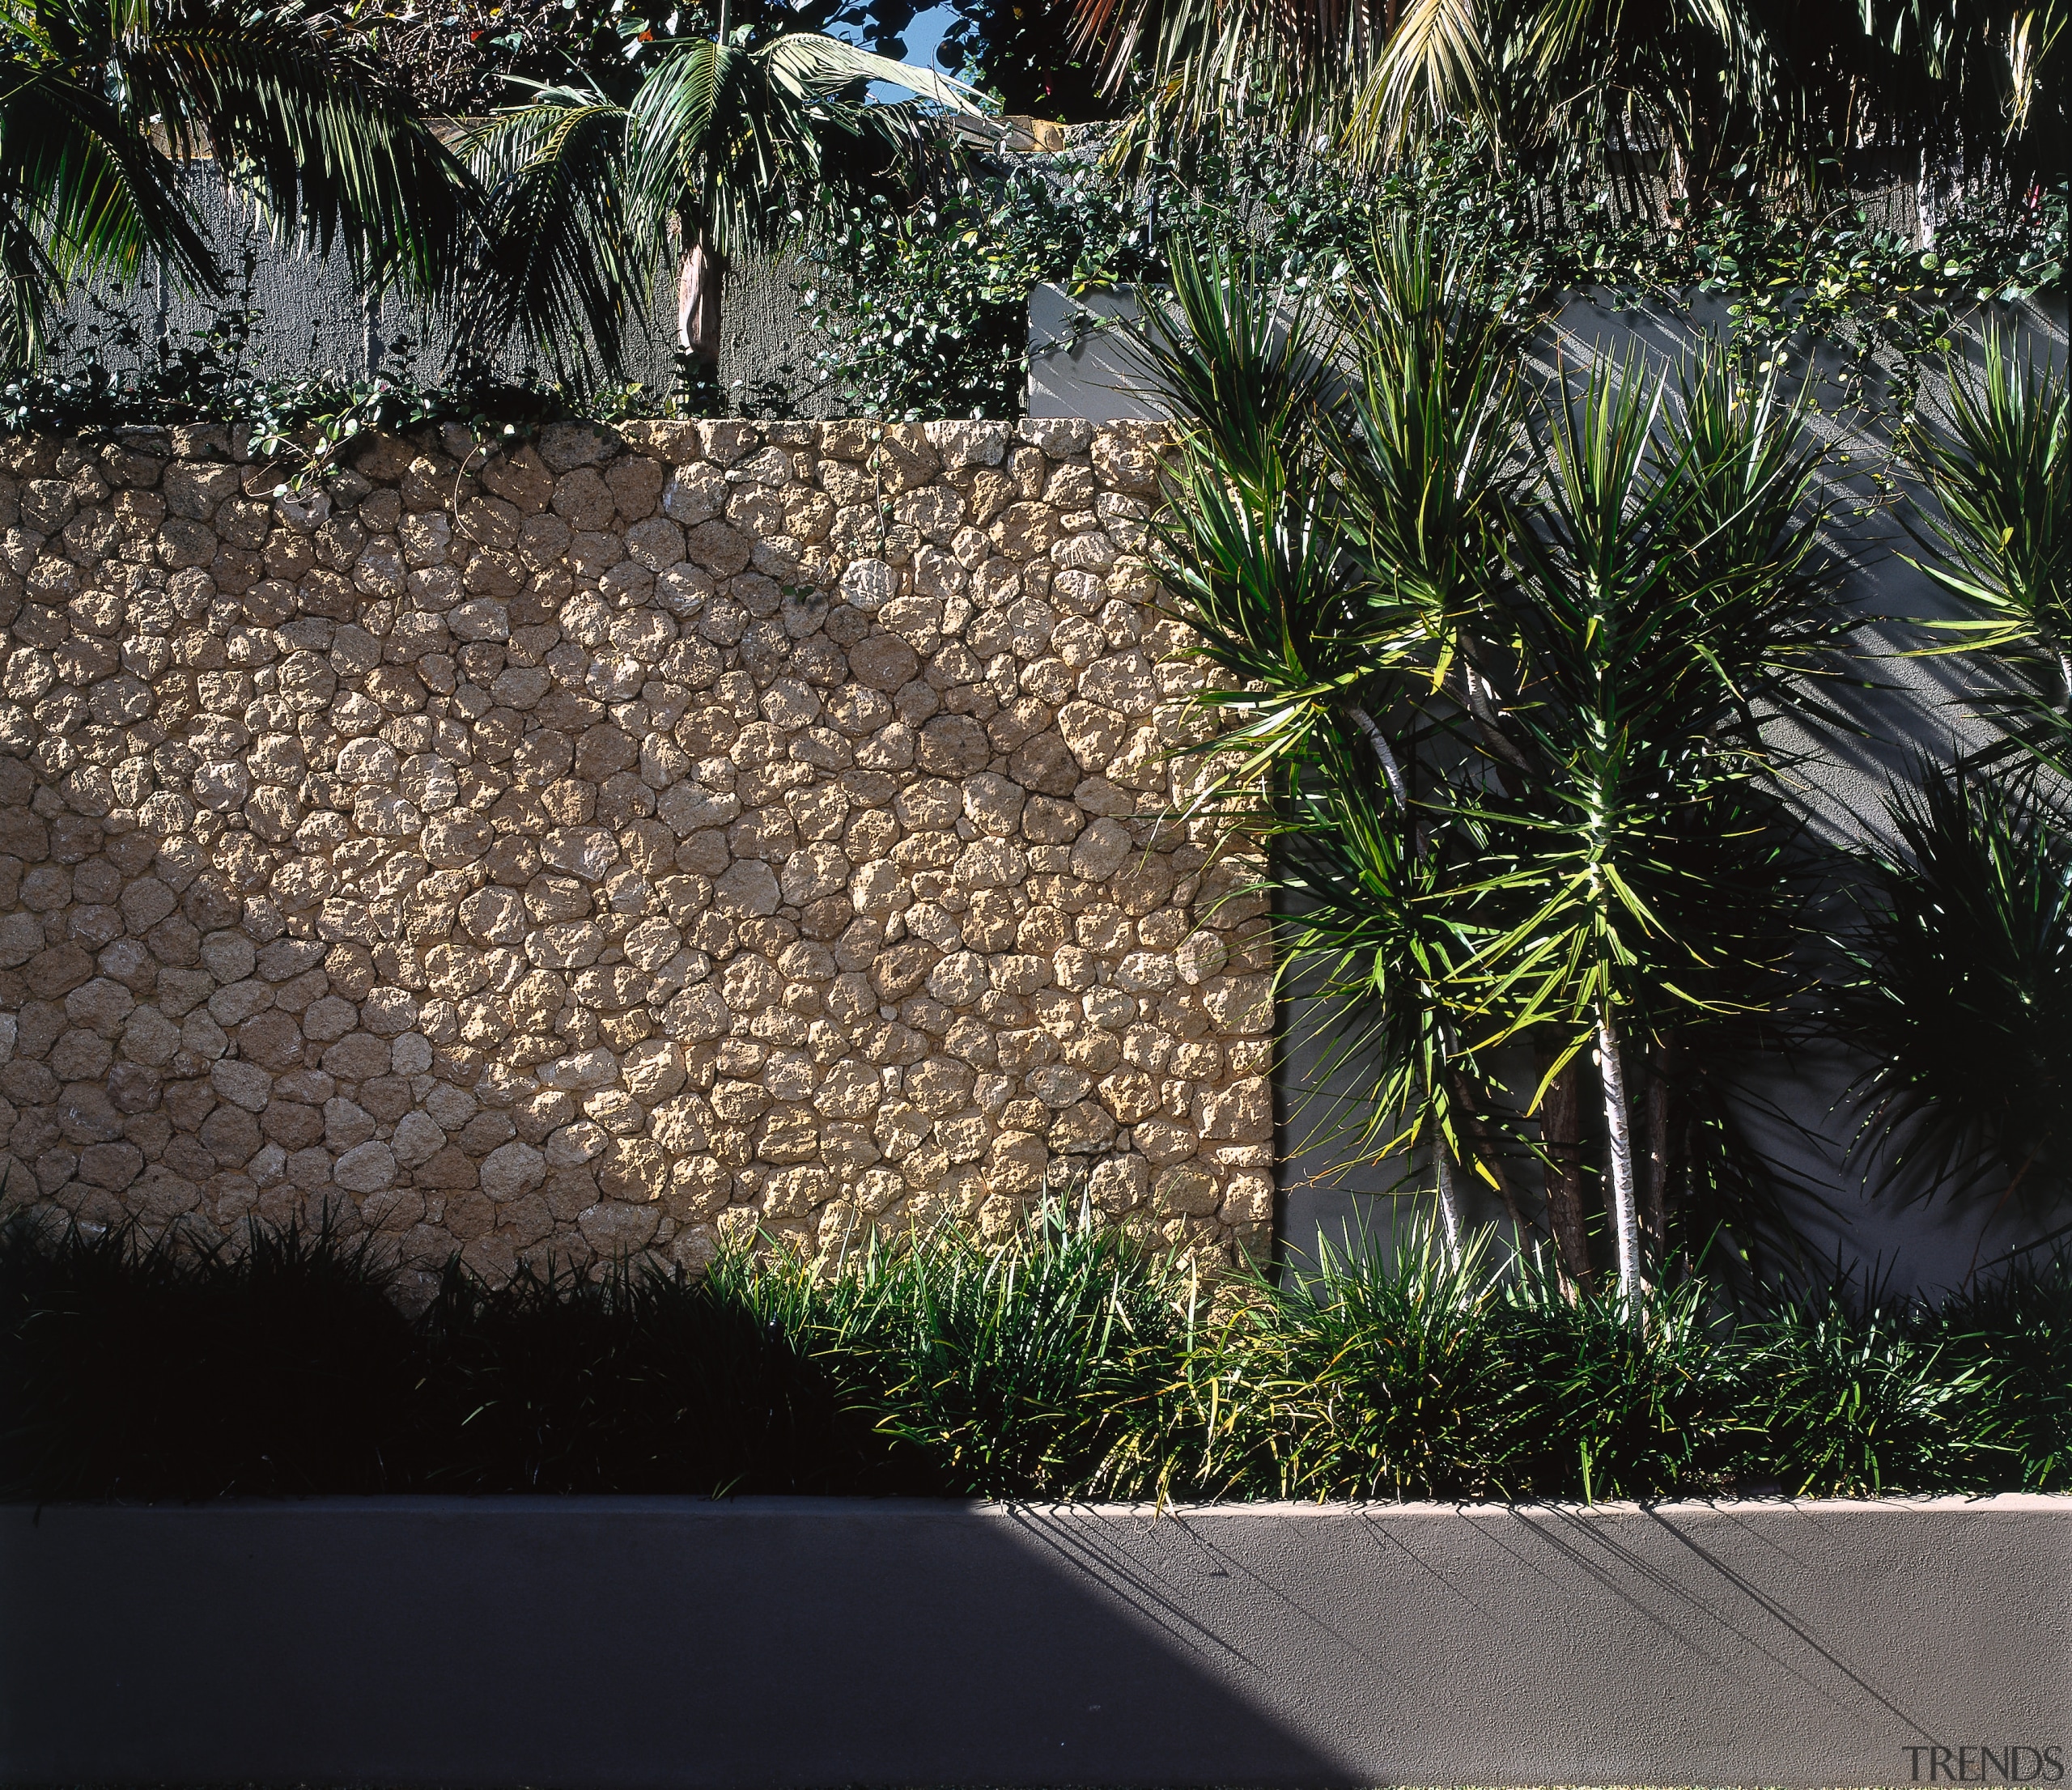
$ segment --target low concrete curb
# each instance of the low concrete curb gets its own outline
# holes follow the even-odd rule
[[[2072,1745],[2072,1500],[2006,1496],[1981,1501],[1521,1508],[1221,1506],[1167,1511],[772,1499],[406,1499],[178,1508],[0,1509],[0,1774],[14,1783],[236,1782],[508,1785],[1658,1784],[1796,1786],[2061,1781]]]

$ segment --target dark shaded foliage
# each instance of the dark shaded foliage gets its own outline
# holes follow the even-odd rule
[[[412,1328],[388,1299],[386,1277],[370,1254],[328,1233],[254,1231],[240,1253],[146,1245],[129,1232],[53,1234],[17,1223],[0,1241],[0,1469],[8,1492],[43,1498],[194,1498],[395,1490],[405,1469],[399,1453],[413,1416],[419,1365]]]
[[[698,1285],[660,1272],[618,1270],[597,1280],[572,1272],[527,1273],[493,1291],[452,1267],[419,1331],[425,1369],[418,1422],[425,1439],[418,1478],[425,1490],[495,1491],[815,1494],[927,1489],[880,1438],[810,1346],[822,1314],[818,1290],[799,1274],[758,1272],[745,1258],[726,1255]]]
[[[1862,1080],[1862,1116],[1852,1147],[1859,1156],[1888,1152],[1915,1198],[1964,1197],[2049,1215],[2057,1202],[2072,1147],[2072,836],[2034,774],[1951,770],[1925,766],[1913,790],[1896,789],[1887,803],[1897,846],[1860,852],[1859,921],[1841,942],[1848,967],[1829,991],[1828,1021],[1836,1035],[1866,1053],[1874,1064]]]
[[[374,1256],[332,1233],[254,1231],[235,1255],[18,1223],[0,1232],[0,1496],[127,1501],[387,1491],[876,1495],[1058,1498],[1637,1498],[1778,1489],[1802,1495],[2066,1489],[2072,1480],[2072,1270],[2058,1262],[1953,1297],[1938,1309],[1841,1284],[1736,1317],[1699,1280],[1653,1292],[1638,1315],[1616,1297],[1574,1291],[1532,1264],[1497,1270],[1485,1237],[1453,1261],[1432,1244],[1328,1262],[1308,1279],[1241,1276],[1205,1289],[1182,1263],[1055,1211],[997,1245],[945,1232],[873,1245],[832,1274],[788,1257],[724,1253],[698,1283],[651,1270],[539,1273],[490,1290],[454,1269],[418,1319],[398,1313]]]

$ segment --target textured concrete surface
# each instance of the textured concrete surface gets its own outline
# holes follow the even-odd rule
[[[1134,320],[1140,311],[1133,292],[1093,292],[1076,299],[1061,284],[1043,283],[1032,287],[1030,301],[1028,414],[1038,418],[1076,417],[1098,422],[1157,418],[1169,413],[1153,392],[1147,390],[1144,370],[1118,323]]]
[[[1047,1191],[1216,1260],[1266,1250],[1272,1193],[1269,946],[1250,867],[1183,810],[1203,761],[1167,749],[1202,735],[1191,635],[1160,611],[1143,555],[1163,431],[1072,423],[771,424],[556,425],[506,458],[452,431],[367,440],[327,492],[298,500],[219,427],[0,444],[0,1211],[32,1202],[95,1224],[134,1217],[206,1238],[316,1214],[377,1233],[424,1278],[452,1252],[492,1279],[533,1262],[649,1252],[698,1270],[724,1237],[766,1228],[828,1252],[863,1230],[955,1219],[998,1235]]]
[[[1225,1506],[1166,1511],[779,1500],[442,1499],[0,1512],[0,1776],[15,1783],[272,1782],[507,1785],[1669,1784],[1804,1786],[2058,1781],[2072,1734],[2072,1502],[2010,1496],[1976,1502],[1568,1508]]]

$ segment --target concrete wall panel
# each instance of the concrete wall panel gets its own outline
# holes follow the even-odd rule
[[[11,1782],[623,1785],[1628,1784],[1798,1786],[2059,1781],[2072,1738],[2072,1504],[2006,1497],[1917,1503],[1500,1508],[1253,1506],[1168,1510],[771,1500],[410,1499],[0,1512],[0,1776]]]

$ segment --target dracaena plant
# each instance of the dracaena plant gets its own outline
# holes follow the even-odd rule
[[[1221,259],[1203,260],[1175,243],[1172,306],[1153,298],[1133,337],[1138,357],[1176,414],[1187,418],[1173,502],[1157,526],[1161,554],[1177,596],[1203,640],[1204,655],[1235,687],[1206,689],[1201,699],[1233,723],[1213,744],[1226,769],[1208,783],[1204,800],[1219,798],[1283,771],[1335,728],[1352,729],[1376,755],[1391,788],[1403,799],[1403,769],[1373,712],[1396,681],[1432,658],[1431,630],[1415,594],[1380,578],[1352,551],[1351,506],[1335,443],[1342,426],[1331,332],[1315,299],[1297,295],[1277,303],[1267,297],[1256,267]]]
[[[1816,542],[1818,454],[1805,443],[1802,406],[1709,351],[1676,378],[1609,367],[1548,403],[1541,447],[1529,444],[1501,297],[1427,240],[1397,233],[1380,239],[1334,336],[1335,375],[1314,386],[1293,464],[1318,471],[1263,482],[1306,494],[1300,575],[1229,576],[1229,521],[1263,493],[1250,416],[1203,414],[1240,384],[1200,364],[1166,389],[1192,423],[1192,451],[1163,535],[1170,583],[1212,661],[1250,688],[1207,693],[1212,704],[1301,716],[1232,761],[1270,797],[1280,882],[1291,901],[1282,961],[1322,999],[1340,1065],[1369,1065],[1347,1139],[1356,1152],[1428,1155],[1449,1233],[1458,1226],[1459,1181],[1480,1176],[1501,1193],[1522,1232],[1544,1225],[1572,1277],[1592,1270],[1573,1146],[1585,1077],[1602,1092],[1604,1185],[1621,1288],[1631,1301],[1661,1265],[1678,1198],[1711,1203],[1686,1224],[1777,1230],[1703,1040],[1762,1033],[1794,989],[1807,886],[1761,719],[1778,710],[1821,717],[1811,685],[1849,634]],[[1546,1072],[1521,1111],[1500,1053],[1536,1047]],[[1516,1170],[1536,1156],[1543,1165],[1543,1216],[1520,1194]]]
[[[391,88],[376,65],[296,8],[269,9],[235,0],[2,0],[0,26],[0,262],[8,287],[0,312],[0,364],[26,366],[44,351],[50,311],[78,283],[101,278],[134,284],[157,265],[172,279],[217,299],[228,291],[227,273],[194,206],[190,181],[212,170],[274,234],[321,255],[342,249],[363,289],[401,284],[424,299],[448,296],[471,200],[465,172]]]
[[[1933,651],[1986,653],[2007,666],[2019,678],[2019,695],[1986,697],[1983,706],[2011,732],[2063,768],[2072,761],[2072,385],[2063,371],[2017,353],[2013,341],[1997,329],[1986,333],[1981,374],[1952,377],[1945,416],[1924,422],[1912,435],[1912,458],[1934,500],[1934,508],[1914,531],[1925,552],[1913,561],[1969,613],[1928,624],[1947,643]]]
[[[1541,520],[1518,538],[1527,577],[1517,607],[1519,706],[1512,724],[1524,737],[1529,789],[1509,809],[1489,884],[1529,903],[1518,924],[1488,953],[1488,1005],[1503,1033],[1551,1029],[1565,1034],[1555,1065],[1594,1045],[1603,1090],[1607,1181],[1620,1285],[1636,1291],[1642,1280],[1641,1231],[1626,1074],[1628,1034],[1653,1024],[1658,1006],[1665,895],[1686,868],[1671,844],[1678,796],[1692,797],[1707,766],[1685,723],[1703,668],[1679,639],[1671,571],[1688,503],[1676,479],[1651,477],[1662,389],[1631,366],[1594,371],[1581,397],[1563,394],[1550,443],[1548,493]]]
[[[1367,749],[1327,737],[1291,793],[1277,837],[1276,881],[1291,914],[1284,927],[1282,965],[1319,1014],[1326,1084],[1341,1071],[1354,1071],[1358,1096],[1312,1126],[1310,1139],[1361,1159],[1429,1164],[1445,1246],[1459,1252],[1470,1229],[1463,1177],[1484,1179],[1502,1198],[1516,1226],[1525,1224],[1502,1141],[1505,1116],[1462,1033],[1475,994],[1478,955],[1501,927],[1505,910],[1468,890],[1484,835],[1456,813],[1450,825],[1439,821],[1448,796],[1443,785],[1414,787],[1399,800]]]
[[[1489,332],[1471,273],[1443,259],[1428,239],[1400,228],[1377,240],[1349,301],[1327,318],[1314,298],[1268,299],[1253,268],[1172,248],[1176,309],[1154,308],[1136,340],[1153,378],[1190,426],[1159,539],[1169,584],[1225,683],[1200,698],[1236,724],[1205,744],[1222,766],[1204,800],[1284,788],[1287,874],[1305,903],[1305,959],[1330,964],[1319,994],[1344,1059],[1369,1054],[1369,996],[1386,1046],[1353,1147],[1370,1154],[1413,1145],[1429,1151],[1450,1239],[1462,1233],[1455,1169],[1463,1160],[1501,1180],[1484,1142],[1487,1102],[1458,1058],[1443,962],[1466,954],[1427,899],[1442,848],[1415,791],[1414,750],[1395,714],[1447,685],[1458,613],[1470,605],[1514,477],[1506,469],[1518,418],[1514,380],[1481,357]],[[1398,973],[1399,952],[1428,959],[1417,971]]]
[[[1485,804],[1494,842],[1488,884],[1525,904],[1515,926],[1484,954],[1493,1040],[1536,1034],[1552,1047],[1552,1068],[1589,1053],[1603,1092],[1605,1180],[1620,1284],[1631,1296],[1662,1258],[1677,1181],[1691,1182],[1692,1145],[1726,1139],[1692,1105],[1677,1110],[1677,1068],[1695,1032],[1779,1013],[1790,993],[1807,890],[1793,863],[1803,842],[1774,785],[1777,766],[1759,732],[1764,709],[1818,714],[1805,685],[1849,633],[1812,541],[1818,518],[1797,416],[1769,388],[1746,388],[1722,356],[1708,355],[1686,375],[1680,406],[1670,404],[1668,376],[1605,365],[1551,405],[1544,501],[1516,537],[1520,577],[1511,600],[1516,692],[1505,712],[1521,766],[1516,793]]]

